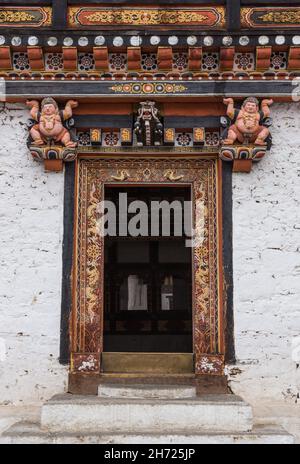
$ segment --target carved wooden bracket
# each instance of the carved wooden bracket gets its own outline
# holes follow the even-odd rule
[[[54,171],[58,172],[63,170],[63,162],[67,162],[74,161],[77,156],[77,140],[72,131],[74,124],[72,117],[73,109],[78,106],[77,102],[71,100],[67,102],[63,110],[59,110],[57,103],[53,98],[46,98],[40,103],[35,100],[26,102],[30,109],[30,113],[28,147],[32,155],[35,160],[43,161],[45,166],[45,171]]]
[[[77,148],[68,148],[60,146],[56,146],[52,146],[40,147],[30,146],[29,148],[32,156],[34,160],[40,161],[44,162],[45,171],[59,172],[63,170],[63,162],[70,162],[75,160],[77,156]]]
[[[221,125],[224,129],[222,136],[222,142],[219,153],[220,158],[224,161],[233,161],[233,172],[250,172],[252,168],[253,163],[261,160],[270,149],[272,145],[272,137],[269,128],[272,124],[272,120],[270,117],[270,106],[274,102],[271,100],[263,100],[260,105],[256,98],[250,97],[245,100],[241,108],[236,109],[233,98],[224,99],[224,103],[227,107],[227,117],[221,117]]]
[[[267,147],[260,147],[252,145],[247,146],[243,146],[235,145],[229,146],[223,145],[220,150],[220,158],[224,161],[233,161],[233,172],[246,172],[248,173],[252,171],[253,162],[258,162],[264,157],[267,152]]]

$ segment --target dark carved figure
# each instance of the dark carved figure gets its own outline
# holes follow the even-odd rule
[[[261,110],[259,107],[259,101],[253,97],[249,97],[244,102],[241,109],[236,109],[234,106],[234,101],[232,98],[224,99],[224,104],[227,105],[227,115],[230,120],[222,124],[226,129],[223,134],[223,145],[233,145],[237,142],[244,145],[252,144],[256,146],[266,146],[270,149],[272,141],[269,127],[271,126],[272,122],[270,118],[270,110],[269,106],[273,105],[273,100],[263,100],[261,104]]]
[[[158,146],[162,144],[163,129],[163,125],[159,118],[158,110],[156,107],[154,102],[147,101],[141,103],[138,112],[137,119],[134,126],[134,130],[136,134],[137,140],[137,144],[140,146],[151,146],[155,145]]]

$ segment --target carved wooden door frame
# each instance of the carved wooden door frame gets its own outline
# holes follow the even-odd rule
[[[75,237],[73,271],[73,297],[71,327],[71,374],[101,374],[101,354],[103,350],[103,336],[104,240],[99,234],[99,202],[104,199],[104,186],[119,185],[125,186],[136,185],[190,185],[192,189],[194,220],[194,226],[198,232],[193,250],[193,340],[195,363],[195,374],[212,375],[224,375],[224,335],[222,289],[222,254],[221,189],[220,163],[217,159],[155,158],[104,158],[87,159],[79,157],[77,162],[76,183],[76,192]]]

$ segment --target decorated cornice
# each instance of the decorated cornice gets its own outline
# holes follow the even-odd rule
[[[109,8],[97,7],[70,7],[68,10],[68,26],[73,27],[118,26],[125,26],[129,27],[136,26],[144,27],[151,26],[183,26],[190,25],[205,28],[224,28],[226,24],[226,11],[224,7],[206,7],[188,8],[184,7],[178,8],[171,7],[167,8],[162,7],[160,8],[137,8],[129,7],[117,8],[113,7]]]
[[[0,7],[0,27],[41,27],[47,27],[51,26],[52,22],[52,7]]]
[[[150,47],[134,46],[117,45],[116,39],[122,40],[121,36],[114,39],[115,46],[99,45],[90,46],[87,37],[76,38],[78,45],[74,45],[75,40],[70,37],[63,46],[58,46],[56,37],[50,37],[48,46],[39,46],[39,37],[35,36],[24,37],[16,36],[12,38],[10,46],[6,37],[0,35],[0,76],[8,80],[46,79],[99,80],[107,81],[112,80],[136,81],[169,80],[174,81],[179,89],[182,80],[270,80],[280,80],[293,79],[300,74],[300,46],[294,45],[297,41],[295,37],[292,38],[293,45],[280,45],[268,43],[264,40],[259,40],[261,44],[255,45],[224,45],[218,46],[208,41],[198,46],[182,46],[158,45]],[[132,36],[132,44],[140,37]],[[225,37],[224,43],[230,37]]]

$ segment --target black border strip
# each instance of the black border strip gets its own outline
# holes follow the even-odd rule
[[[155,87],[159,84],[165,87],[168,84],[181,86],[183,89],[176,92],[164,92],[144,93],[139,91],[138,93],[113,90],[125,84],[137,84],[141,85],[146,82],[132,81],[112,81],[108,82],[102,81],[5,81],[5,88],[6,96],[12,98],[25,98],[38,97],[43,98],[45,95],[55,97],[68,97],[103,98],[108,97],[129,98],[167,98],[189,97],[193,98],[198,97],[220,97],[229,96],[244,97],[253,96],[266,98],[279,96],[292,98],[293,91],[295,86],[291,80],[263,80],[253,81],[249,80],[241,81],[186,81],[182,81],[155,81]]]
[[[226,302],[225,307],[226,311],[224,319],[225,325],[225,362],[233,364],[236,362],[235,352],[234,329],[234,317],[233,294],[234,287],[233,278],[233,212],[232,189],[232,163],[222,162],[222,187],[223,237],[223,276],[225,287],[225,294]]]
[[[75,181],[75,162],[70,163],[65,163],[64,192],[64,206],[63,221],[64,225],[63,238],[63,246],[62,261],[63,265],[62,280],[61,320],[60,339],[60,353],[59,362],[65,365],[69,363],[70,359],[69,323],[72,306],[72,288],[71,284],[73,253],[73,242],[74,238],[73,234],[74,222],[74,203]]]

